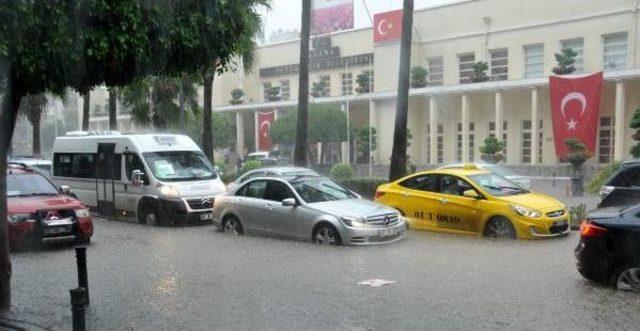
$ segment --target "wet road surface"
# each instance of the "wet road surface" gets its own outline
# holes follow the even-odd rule
[[[387,246],[363,247],[321,247],[308,243],[249,236],[236,237],[216,232],[213,226],[182,228],[156,228],[128,223],[98,220],[95,224],[95,235],[87,253],[91,302],[87,315],[88,328],[94,330],[207,330],[215,329],[308,330],[345,329],[353,330],[430,329],[635,329],[640,325],[640,295],[618,292],[583,280],[575,269],[573,252],[577,239],[576,233],[564,238],[540,241],[497,241],[480,238],[412,231],[406,240]],[[20,252],[12,254],[14,269],[13,283],[14,305],[10,318],[29,321],[53,330],[71,330],[71,315],[68,290],[77,285],[74,249],[53,246],[38,252]],[[374,277],[396,282],[378,288],[368,288],[356,283]],[[30,329],[39,330],[35,325],[25,325]]]

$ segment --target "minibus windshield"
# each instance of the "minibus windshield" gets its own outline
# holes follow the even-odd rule
[[[142,153],[145,159],[154,176],[159,180],[164,181],[183,181],[200,180],[215,179],[217,176],[211,164],[202,152],[188,151],[173,151],[169,152],[160,152]]]

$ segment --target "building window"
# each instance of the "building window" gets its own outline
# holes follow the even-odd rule
[[[469,123],[469,136],[468,145],[469,149],[468,154],[468,158],[469,162],[473,162],[475,157],[475,137],[474,130],[475,132],[475,127],[474,123]],[[462,162],[462,148],[463,144],[462,137],[463,139],[462,130],[462,123],[458,123],[457,127],[456,142],[457,149],[456,152],[456,159],[458,162]]]
[[[628,47],[627,42],[627,32],[603,36],[603,66],[604,70],[612,70],[625,68],[627,65],[627,51]]]
[[[350,71],[349,73],[344,73],[341,75],[342,79],[342,95],[352,95],[353,93],[353,75]]]
[[[457,126],[456,139],[456,161],[458,162],[462,162],[462,124],[458,122]]]
[[[475,60],[475,54],[470,53],[468,54],[464,54],[458,55],[459,67],[459,81],[461,84],[470,83],[471,81],[471,77],[473,74],[473,68]]]
[[[429,123],[426,128],[427,137],[426,138],[426,148],[427,160],[427,164],[431,164],[431,147],[432,149],[431,142],[431,127]]]
[[[290,80],[282,80],[280,81],[281,85],[281,94],[282,100],[289,100],[291,95],[290,86]]]
[[[544,73],[544,44],[539,44],[537,45],[530,45],[524,47],[525,59],[525,78],[536,78],[543,77]]]
[[[440,164],[444,163],[444,134],[443,136],[444,129],[442,124],[438,124],[437,129],[437,163]]]
[[[491,60],[490,66],[491,70],[491,74],[492,80],[497,81],[508,80],[508,49],[503,49],[493,50],[490,52]]]
[[[532,122],[529,120],[523,120],[522,123],[522,141],[521,139],[522,157],[521,162],[524,164],[531,164],[532,144]]]
[[[610,163],[612,158],[613,144],[613,137],[614,129],[612,125],[612,117],[601,117],[600,122],[598,144],[598,159],[600,163]]]
[[[432,57],[427,59],[428,65],[428,82],[430,86],[439,86],[443,85],[443,74],[444,70],[443,59],[442,55],[437,57]]]
[[[503,161],[507,162],[507,140],[508,136],[507,133],[508,127],[508,123],[504,120],[503,125],[502,141],[504,145],[503,154]],[[494,137],[495,137],[495,122],[489,122],[489,136]]]
[[[270,95],[269,96],[269,91],[272,87],[272,83],[270,82],[267,82],[263,83],[263,100],[266,101],[264,102],[269,101]]]
[[[474,130],[475,132],[475,127],[474,123],[469,123],[469,162],[474,162],[475,158],[475,137]]]
[[[578,54],[575,58],[575,63],[574,65],[577,73],[583,72],[584,68],[584,62],[583,58],[584,48],[584,38],[575,38],[577,39],[566,40],[562,41],[562,49],[571,49]]]
[[[324,75],[319,77],[320,81],[323,82],[324,86],[322,94],[323,97],[329,97],[331,94],[331,76],[329,75]]]
[[[543,140],[544,136],[543,127],[543,121],[539,121],[538,136],[538,154],[537,152],[538,161],[536,161],[540,164],[542,164],[543,158]]]

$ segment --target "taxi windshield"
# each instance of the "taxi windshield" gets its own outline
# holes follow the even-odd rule
[[[312,203],[341,200],[356,199],[357,196],[337,183],[327,178],[314,178],[306,177],[302,179],[295,179],[291,181],[291,184],[296,191],[303,200],[308,203]]]
[[[155,177],[162,181],[186,181],[215,179],[217,176],[211,164],[203,154],[199,152],[189,151],[177,151],[173,152],[163,152],[143,153],[144,157],[148,165]]]
[[[490,194],[494,196],[507,196],[523,194],[531,192],[522,188],[518,185],[509,180],[504,177],[494,173],[486,173],[482,174],[472,175],[468,178],[486,190]]]

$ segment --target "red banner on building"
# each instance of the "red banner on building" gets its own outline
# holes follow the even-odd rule
[[[394,41],[400,39],[402,34],[402,30],[403,10],[395,10],[397,11],[392,11],[378,14],[374,15],[374,23],[373,27],[374,31],[374,43],[382,43]]]
[[[270,151],[272,147],[272,144],[269,133],[271,125],[275,120],[276,111],[266,113],[258,112],[257,120],[258,130],[258,151]]]
[[[311,35],[326,34],[333,32],[354,28],[354,13],[353,0],[312,0],[311,21]]]
[[[603,84],[603,74],[601,72],[588,76],[573,78],[568,78],[557,76],[551,76],[549,85],[556,155],[561,158],[565,157],[568,151],[564,141],[569,138],[576,138],[583,142],[591,153],[595,153],[600,105],[601,92]]]

